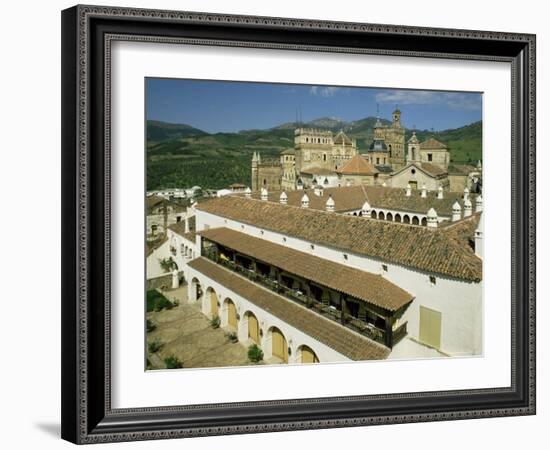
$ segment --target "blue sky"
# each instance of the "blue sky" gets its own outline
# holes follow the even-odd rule
[[[440,130],[459,127],[482,119],[482,95],[478,93],[414,90],[323,86],[217,81],[146,78],[146,119],[187,124],[211,133],[218,132],[231,132],[247,129],[264,129],[295,120],[297,107],[301,109],[302,118],[304,122],[321,117],[337,117],[345,121],[357,120],[370,116],[376,116],[378,104],[380,117],[389,119],[397,104],[402,112],[402,123],[409,128]]]

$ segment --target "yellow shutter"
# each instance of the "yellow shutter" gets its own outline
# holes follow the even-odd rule
[[[253,315],[249,315],[248,320],[248,328],[249,338],[253,340],[256,344],[260,345],[259,334],[259,328],[257,318]]]
[[[236,308],[234,303],[230,301],[228,303],[228,324],[233,327],[237,327],[237,323]]]
[[[420,341],[435,348],[440,348],[441,334],[441,313],[426,307],[420,306],[420,330],[419,337]]]

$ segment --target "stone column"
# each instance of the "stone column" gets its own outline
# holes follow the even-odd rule
[[[179,288],[179,276],[177,268],[172,271],[172,289],[176,289]]]

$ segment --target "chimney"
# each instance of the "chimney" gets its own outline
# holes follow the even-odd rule
[[[326,202],[325,207],[326,211],[329,212],[334,212],[335,207],[335,203],[333,199],[331,194],[329,194],[329,197]]]
[[[483,208],[483,201],[481,193],[476,199],[476,204],[475,211],[478,212],[482,212]]]
[[[479,222],[474,234],[474,241],[475,253],[478,257],[482,259],[483,257],[483,222],[484,224],[483,218],[483,214],[481,214],[480,217]]]
[[[286,192],[283,191],[280,195],[279,202],[280,200],[280,204],[286,205],[287,204],[287,200],[288,198]]]
[[[468,197],[464,202],[464,217],[468,217],[471,216],[472,212],[472,204]]]
[[[305,192],[301,200],[301,207],[304,208],[309,208],[309,198],[306,193]]]
[[[467,187],[465,187],[463,192],[464,194],[463,199],[464,201],[468,199],[469,197],[469,191]]]
[[[461,207],[457,200],[455,202],[452,207],[452,216],[451,221],[454,222],[460,220],[461,216]]]
[[[387,187],[386,181],[385,180],[382,184],[383,187]]]
[[[438,217],[437,213],[434,208],[430,208],[430,209],[427,214],[427,227],[430,228],[437,228],[438,226]]]
[[[261,200],[263,201],[267,201],[268,199],[268,192],[266,188],[265,187],[261,189]]]
[[[441,199],[445,198],[443,196],[443,190],[442,186],[439,186],[438,190],[437,199]]]
[[[251,187],[247,187],[245,190],[245,197],[247,198],[251,198],[251,194],[252,192],[250,188]]]
[[[317,196],[323,196],[324,191],[323,187],[319,184],[316,184],[314,190],[314,194]]]
[[[421,198],[425,198],[427,197],[427,193],[426,186],[425,184],[422,185],[421,194]]]
[[[408,197],[412,196],[411,195],[411,185],[409,184],[408,183],[406,187],[406,191],[405,195]]]

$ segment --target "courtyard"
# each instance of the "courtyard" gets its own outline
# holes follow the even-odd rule
[[[163,292],[164,296],[177,305],[170,309],[165,309],[146,313],[146,319],[155,326],[154,330],[147,332],[147,343],[148,369],[167,369],[166,359],[175,358],[183,368],[193,368],[238,366],[262,364],[249,361],[247,353],[248,348],[240,343],[231,341],[226,330],[222,328],[213,328],[208,318],[201,313],[199,304],[187,304],[187,287],[183,286],[178,289]],[[156,343],[160,346],[157,351],[151,352],[150,343]]]

